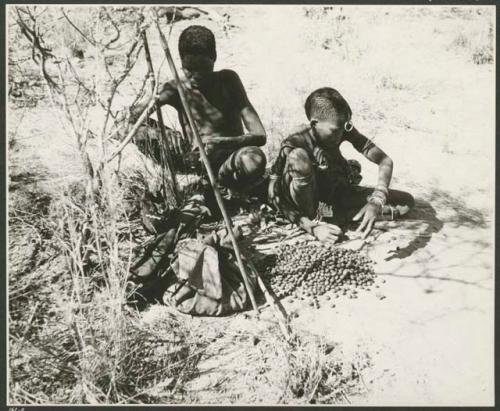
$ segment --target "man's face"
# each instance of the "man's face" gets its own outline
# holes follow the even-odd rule
[[[318,141],[318,144],[326,149],[336,147],[340,144],[342,138],[345,131],[345,124],[350,120],[347,115],[338,113],[332,110],[332,112],[327,116],[320,119],[312,118],[311,123]]]
[[[182,65],[184,69],[188,71],[194,75],[202,76],[205,74],[213,72],[215,61],[211,58],[207,56],[199,54],[190,54],[181,57]]]

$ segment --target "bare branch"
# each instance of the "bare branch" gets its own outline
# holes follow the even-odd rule
[[[83,38],[84,39],[93,46],[96,46],[96,42],[88,38],[73,22],[66,13],[63,8],[61,8],[61,12],[63,16],[68,22]]]
[[[102,133],[103,141],[110,115],[115,119],[111,111],[111,105],[119,87],[135,65],[138,59],[138,57],[143,46],[139,42],[140,37],[136,37],[136,38],[129,49],[126,54],[126,59],[125,68],[123,72],[118,79],[113,78],[113,86],[110,97],[108,101],[106,112],[106,117],[103,126]],[[111,77],[112,76],[106,64],[106,70]],[[116,121],[115,124],[116,127]]]
[[[170,41],[173,28],[177,12],[177,7],[174,6],[173,12],[173,16],[170,22],[170,25],[168,37],[168,41]],[[167,17],[167,21],[168,23],[168,19]]]
[[[119,39],[121,35],[121,31],[119,27],[112,17],[107,9],[108,8],[103,8],[109,21],[110,21],[115,31],[115,35],[111,40],[104,44],[104,48],[108,48],[114,43],[119,40]]]
[[[144,91],[148,80],[149,78],[149,73],[145,73],[147,74],[145,75],[140,88],[138,92],[137,91],[137,95],[133,101],[130,105],[131,107],[135,106],[135,105],[138,101],[144,97],[145,93]]]
[[[25,36],[32,45],[32,57],[35,63],[39,64],[43,76],[49,86],[59,91],[59,86],[48,73],[46,66],[47,60],[55,57],[50,48],[44,46],[43,38],[36,26],[36,20],[28,7],[26,10],[16,7],[17,17],[18,15],[17,22],[21,29],[21,33]],[[34,24],[31,28],[21,15],[21,13],[25,13]]]

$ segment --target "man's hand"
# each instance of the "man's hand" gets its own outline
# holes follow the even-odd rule
[[[378,204],[368,202],[354,217],[353,220],[358,221],[362,218],[361,223],[356,231],[356,232],[360,233],[364,230],[362,237],[364,239],[369,235],[373,228],[376,219],[379,214],[381,206]]]
[[[312,235],[318,240],[322,242],[337,242],[342,234],[342,230],[338,227],[332,224],[323,223],[313,227],[311,230]]]
[[[277,208],[279,208],[280,201],[279,194],[279,179],[275,176],[271,176],[269,180],[268,191],[268,198],[270,203]]]
[[[211,155],[216,149],[218,140],[216,139],[221,136],[212,134],[206,135],[201,134],[201,138],[204,145],[205,151],[207,155]]]
[[[206,152],[207,156],[210,156],[215,150],[215,145],[212,143],[205,143],[204,147]]]
[[[144,87],[146,95],[149,96],[150,96],[155,92],[156,84],[155,77],[153,73],[149,73],[147,78],[145,82],[145,87]]]

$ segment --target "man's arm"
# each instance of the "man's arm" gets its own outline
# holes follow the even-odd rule
[[[248,132],[240,136],[220,136],[208,137],[204,139],[204,143],[211,144],[217,148],[228,148],[235,149],[246,146],[261,146],[266,144],[266,132],[258,114],[249,100],[244,87],[237,73],[230,70],[224,70],[226,84],[229,88],[234,104],[238,108],[242,120],[247,131]]]
[[[221,136],[204,138],[204,142],[207,144],[211,144],[215,147],[223,149],[233,148],[235,149],[247,146],[263,146],[266,142],[266,134],[263,126],[257,113],[251,104],[242,109],[241,116],[247,131],[244,135],[231,137]]]
[[[160,106],[167,104],[172,106],[176,108],[177,92],[176,88],[170,83],[172,82],[167,82],[160,87],[159,94],[159,99],[158,99]],[[143,111],[148,105],[153,93],[153,88],[150,86],[146,86],[146,89],[149,90],[145,95],[140,101],[130,108],[130,122],[135,123],[135,122]],[[157,109],[154,105],[148,113],[148,117]]]

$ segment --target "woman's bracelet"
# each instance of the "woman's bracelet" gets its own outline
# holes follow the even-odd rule
[[[384,185],[380,184],[376,186],[375,185],[374,191],[380,191],[384,193],[387,198],[389,194],[389,191],[387,187]]]
[[[375,197],[371,197],[368,199],[368,203],[373,204],[375,204],[381,207],[385,206],[384,205],[384,202],[379,198]]]
[[[382,207],[386,204],[387,198],[386,194],[383,191],[375,190],[374,191],[368,198],[368,202],[373,204],[377,204],[381,206]]]

